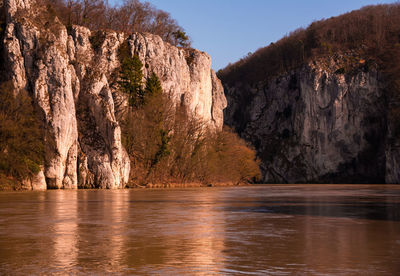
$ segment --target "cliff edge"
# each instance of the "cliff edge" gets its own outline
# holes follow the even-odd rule
[[[191,113],[211,127],[221,129],[223,122],[223,109],[227,106],[221,83],[211,68],[211,59],[207,54],[193,49],[182,49],[163,42],[159,36],[138,33],[128,36],[123,33],[109,31],[92,33],[89,29],[79,26],[66,27],[58,19],[49,7],[42,7],[34,1],[20,0],[8,0],[4,2],[6,10],[6,25],[3,40],[3,56],[6,79],[11,81],[17,89],[24,89],[28,91],[39,108],[45,131],[45,142],[46,150],[44,167],[38,176],[26,181],[25,186],[30,189],[122,188],[129,180],[130,164],[129,158],[121,143],[121,131],[118,118],[127,108],[127,97],[118,91],[117,76],[120,65],[118,56],[120,45],[128,43],[131,55],[138,55],[143,64],[144,78],[153,72],[159,76],[163,90],[173,99],[176,104],[184,103]]]

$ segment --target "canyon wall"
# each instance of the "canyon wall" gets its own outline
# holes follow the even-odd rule
[[[385,95],[384,84],[376,66],[367,66],[362,59],[356,70],[345,72],[341,66],[341,57],[322,61],[314,61],[286,74],[253,84],[245,84],[238,80],[232,85],[224,84],[229,107],[224,112],[225,123],[235,129],[257,149],[263,175],[263,182],[270,183],[399,183],[399,144],[392,137],[390,124],[387,118],[388,99]]]
[[[178,48],[162,41],[160,37],[149,34],[138,34],[128,35],[111,31],[92,33],[89,29],[78,26],[65,27],[49,8],[28,0],[4,0],[7,13],[7,20],[3,40],[3,56],[6,79],[11,81],[17,89],[26,89],[34,99],[34,103],[39,107],[45,130],[45,144],[46,148],[45,163],[38,176],[25,182],[25,186],[29,189],[123,188],[129,180],[130,165],[129,158],[121,142],[121,131],[118,119],[127,107],[127,96],[119,92],[117,81],[120,64],[118,57],[120,46],[127,42],[132,55],[138,55],[143,64],[144,78],[153,72],[159,76],[163,90],[178,104],[184,103],[191,113],[212,128],[222,129],[223,113],[226,103],[222,85],[211,68],[211,59],[207,54],[193,49]]]

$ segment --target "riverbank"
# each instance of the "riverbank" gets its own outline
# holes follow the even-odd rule
[[[144,185],[139,185],[131,184],[124,188],[127,189],[171,189],[192,188],[218,187],[223,187],[246,186],[250,186],[253,184],[245,183],[221,182],[210,183],[192,182],[190,183],[151,183]],[[30,191],[24,185],[14,180],[11,180],[5,177],[0,177],[0,192],[5,191],[5,192],[16,191]],[[84,190],[86,189],[81,189]]]
[[[127,188],[133,188],[154,189],[164,189],[183,188],[189,188],[210,187],[221,187],[242,186],[247,186],[251,184],[245,183],[240,183],[226,182],[206,183],[196,182],[192,182],[190,183],[151,183],[144,185],[146,186],[135,185]]]
[[[17,181],[13,179],[7,177],[2,174],[0,174],[0,192],[3,191],[16,191],[23,190],[22,187],[22,185]]]

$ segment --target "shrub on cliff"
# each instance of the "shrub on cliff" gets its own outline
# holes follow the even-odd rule
[[[123,137],[123,143],[131,159],[132,166],[131,175],[132,180],[141,184],[149,180],[154,178],[157,173],[160,162],[169,154],[170,135],[173,123],[172,117],[173,111],[173,106],[166,96],[161,93],[151,93],[151,86],[146,86],[145,91],[149,93],[146,97],[146,102],[143,97],[142,105],[137,105],[130,109],[124,120],[121,122]],[[148,85],[151,81],[147,80]]]
[[[41,128],[31,100],[26,91],[16,91],[10,83],[3,83],[0,87],[0,174],[18,179],[20,180],[38,173],[43,162],[44,148]]]
[[[204,183],[221,182],[227,182],[236,183],[252,181],[260,175],[258,165],[255,161],[255,151],[247,147],[245,143],[234,134],[226,130],[218,131],[209,129],[200,121],[189,114],[185,106],[176,106],[168,96],[162,93],[161,85],[157,75],[153,73],[146,81],[143,105],[132,107],[122,122],[123,143],[129,154],[132,166],[131,175],[131,182],[137,184],[179,182],[177,183],[198,182]]]

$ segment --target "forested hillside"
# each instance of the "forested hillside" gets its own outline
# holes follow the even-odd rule
[[[322,58],[337,57],[344,53],[349,56],[343,62],[340,72],[348,73],[355,69],[377,63],[387,76],[393,78],[400,70],[400,4],[369,6],[340,16],[314,22],[305,29],[300,28],[292,32],[280,40],[249,55],[219,71],[218,75],[225,83],[230,85],[236,82],[253,83],[281,75],[299,67],[308,62],[312,62]]]
[[[264,181],[269,182],[342,182],[395,183],[400,182],[399,161],[400,117],[400,3],[370,6],[335,17],[314,22],[304,29],[298,29],[275,43],[263,48],[218,72],[224,86],[228,101],[228,107],[225,111],[225,122],[232,127],[255,146],[261,159]]]

